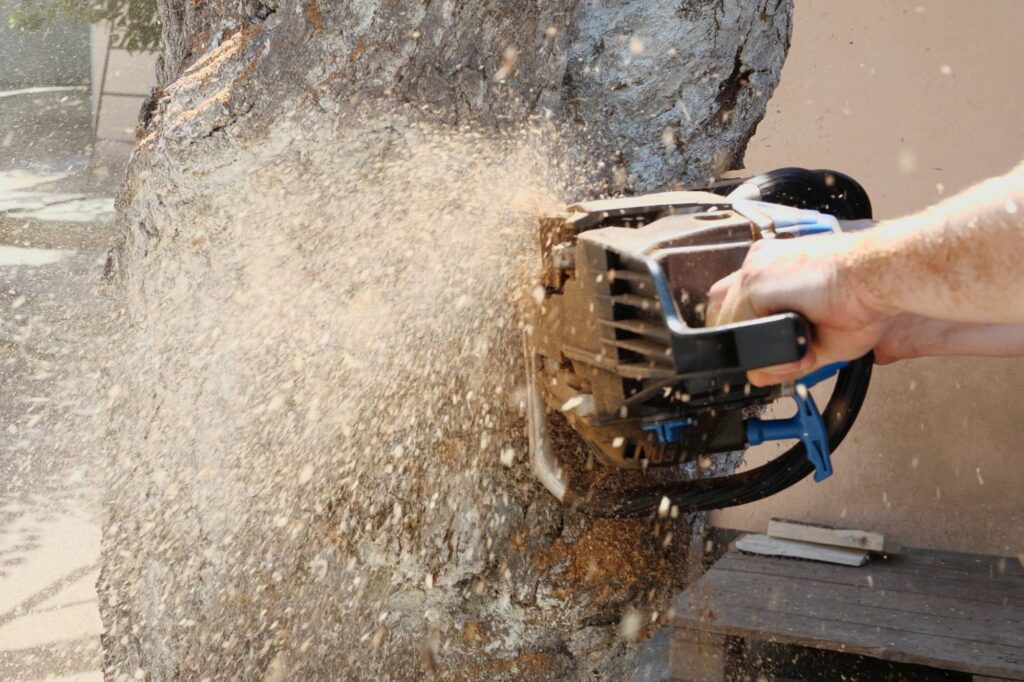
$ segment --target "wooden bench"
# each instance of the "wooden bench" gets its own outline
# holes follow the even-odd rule
[[[811,651],[818,666],[827,665],[820,656],[870,658],[926,672],[920,677],[884,674],[887,679],[933,679],[1024,680],[1024,570],[1017,559],[907,549],[901,556],[879,557],[858,568],[807,561],[746,555],[730,549],[695,585],[674,600],[672,625],[671,672],[672,680],[713,681],[756,676],[771,657],[795,660],[795,656],[777,653],[783,649]],[[821,670],[808,679],[839,679],[840,675]],[[879,679],[878,674],[865,674],[859,679]],[[746,673],[737,671],[737,666],[746,666]],[[942,678],[939,671],[954,671]]]

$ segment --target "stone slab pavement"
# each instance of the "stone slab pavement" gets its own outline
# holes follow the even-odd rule
[[[0,170],[0,680],[101,680],[99,637],[103,629],[98,612],[95,585],[99,570],[100,540],[100,489],[95,449],[89,447],[91,433],[82,420],[91,412],[75,388],[96,380],[75,360],[107,334],[111,304],[101,285],[104,264],[113,236],[113,204],[110,194],[96,193],[94,183],[80,183],[73,173]]]

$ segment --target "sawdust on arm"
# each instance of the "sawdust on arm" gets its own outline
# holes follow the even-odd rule
[[[720,325],[786,311],[802,313],[814,326],[811,348],[798,363],[749,371],[748,380],[759,386],[794,380],[830,362],[855,359],[874,349],[876,358],[881,363],[930,355],[1024,355],[1024,163],[1006,175],[986,181],[925,211],[858,232],[789,240],[781,239],[755,241],[740,270],[715,284],[709,292],[708,325]]]
[[[905,314],[952,322],[994,324],[1024,324],[1024,163],[1003,176],[990,179],[920,213],[886,223],[858,234],[856,247],[849,250],[841,266],[848,274],[847,280],[867,299],[869,305],[890,315]]]

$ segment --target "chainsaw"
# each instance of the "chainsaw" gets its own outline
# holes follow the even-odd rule
[[[780,492],[810,475],[820,482],[832,475],[831,454],[849,432],[860,410],[870,383],[872,356],[823,368],[797,382],[757,388],[746,381],[747,371],[797,361],[807,353],[814,330],[800,314],[789,312],[722,326],[706,326],[704,314],[711,285],[739,268],[755,240],[805,238],[842,231],[845,221],[870,219],[873,211],[865,190],[852,178],[834,171],[785,168],[747,179],[722,181],[703,188],[580,203],[540,220],[542,268],[526,338],[527,405],[531,469],[542,484],[562,502],[595,515],[624,516],[694,512],[748,503]],[[736,472],[746,448],[769,441],[793,441],[793,446],[765,464]],[[788,419],[764,419],[767,408],[775,402],[791,403],[797,411]],[[834,378],[830,397],[822,411],[808,389]]]

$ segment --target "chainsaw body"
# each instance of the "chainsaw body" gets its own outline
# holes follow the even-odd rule
[[[535,314],[527,343],[531,460],[537,476],[559,499],[609,514],[644,514],[666,497],[684,511],[726,506],[794,482],[813,472],[820,481],[831,474],[830,451],[850,426],[865,392],[871,359],[825,369],[797,384],[760,388],[746,382],[748,370],[797,361],[807,353],[813,331],[800,314],[785,313],[730,325],[706,327],[704,317],[708,291],[715,282],[739,268],[752,244],[759,239],[803,238],[841,230],[839,219],[870,218],[870,205],[860,185],[836,172],[785,169],[744,182],[723,183],[703,191],[683,191],[577,204],[540,222],[543,298]],[[701,471],[718,471],[714,460],[765,440],[799,440],[783,481],[738,476],[703,477]],[[587,484],[585,475],[568,473],[565,438],[551,438],[554,420],[584,442],[589,456],[598,466],[631,473],[613,486]],[[806,388],[836,373],[842,374],[833,395],[842,399],[822,416]],[[780,399],[792,399],[798,409],[792,419],[764,421],[757,417],[766,406]]]

